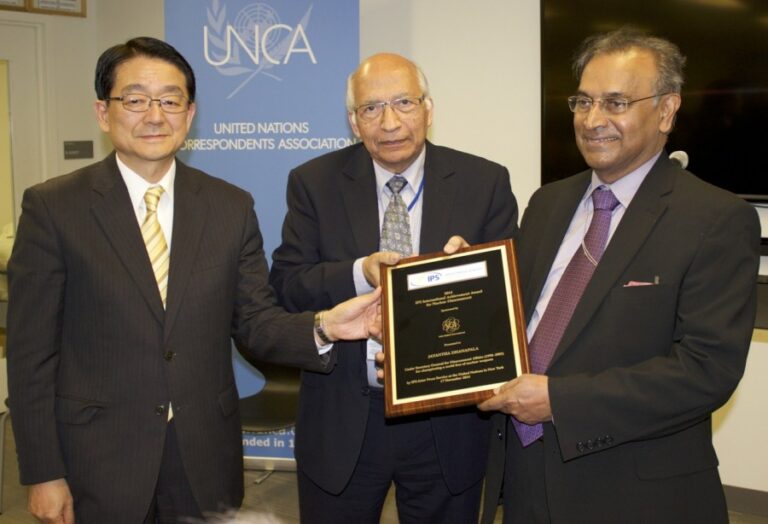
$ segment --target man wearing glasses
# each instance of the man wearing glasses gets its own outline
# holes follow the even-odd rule
[[[350,127],[362,143],[322,156],[292,170],[288,184],[288,211],[283,228],[283,243],[274,253],[270,279],[287,310],[303,311],[330,307],[379,285],[379,263],[392,264],[404,256],[441,251],[451,234],[461,234],[476,244],[515,236],[517,212],[507,169],[488,160],[426,142],[426,135],[434,112],[425,75],[410,61],[395,54],[378,54],[364,61],[348,79],[346,100]],[[448,411],[436,415],[385,420],[383,390],[375,375],[374,356],[381,347],[375,340],[347,343],[330,374],[304,372],[302,377],[296,451],[301,518],[306,523],[378,523],[384,500],[394,481],[400,523],[464,523],[476,521],[488,447],[489,423],[474,408]]]
[[[325,347],[337,338],[362,339],[376,331],[377,292],[318,314],[289,314],[275,305],[252,199],[247,193],[175,160],[195,114],[195,78],[189,64],[172,46],[153,38],[137,38],[109,49],[100,56],[96,70],[96,115],[100,128],[109,135],[116,151],[105,160],[26,190],[17,238],[9,265],[8,358],[11,409],[22,483],[29,485],[29,510],[43,522],[97,524],[174,523],[212,511],[239,507],[243,496],[243,464],[238,399],[231,362],[231,338],[259,358],[320,371],[330,369],[337,350]]]
[[[735,196],[699,180],[669,159],[664,147],[681,103],[683,56],[673,43],[625,29],[586,39],[573,65],[579,84],[577,94],[569,98],[577,146],[591,170],[543,187],[533,195],[522,220],[518,245],[532,372],[506,384],[479,408],[501,411],[499,431],[508,430],[506,442],[492,445],[483,523],[492,523],[503,479],[504,523],[727,523],[728,517],[711,437],[711,413],[727,401],[743,373],[754,322],[760,229],[755,210]]]

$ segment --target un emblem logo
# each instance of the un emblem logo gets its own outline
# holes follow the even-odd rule
[[[269,4],[260,2],[247,5],[237,13],[233,22],[229,24],[227,16],[227,3],[220,0],[212,0],[207,10],[207,24],[203,26],[203,50],[205,60],[222,75],[232,77],[246,77],[230,94],[227,98],[231,98],[257,75],[263,75],[278,81],[282,80],[276,72],[279,67],[289,64],[294,55],[304,56],[311,64],[316,65],[317,61],[305,30],[308,25],[312,9],[311,5],[298,23],[294,26],[283,23],[277,11]]]
[[[447,317],[442,323],[442,328],[445,333],[454,333],[460,329],[460,322],[457,318],[453,317]]]
[[[259,36],[259,32],[254,30],[257,26],[263,34],[269,28],[277,25],[281,23],[279,16],[276,10],[269,5],[264,3],[255,3],[244,7],[236,16],[233,25],[237,34],[241,36],[247,45],[247,49],[258,49],[260,45],[270,56],[281,38],[278,32],[268,32],[262,42],[256,42]]]

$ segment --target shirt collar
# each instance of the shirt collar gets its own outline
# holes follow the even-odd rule
[[[419,155],[410,166],[400,173],[393,173],[385,169],[374,161],[373,164],[376,178],[377,192],[381,196],[385,191],[390,192],[389,188],[386,188],[386,184],[394,175],[398,174],[404,177],[408,183],[404,191],[409,189],[414,193],[418,190],[424,175],[424,169],[426,146],[424,147]]]
[[[583,198],[582,203],[591,203],[591,196],[593,191],[601,186],[606,186],[612,191],[624,209],[628,207],[640,186],[663,151],[663,149],[636,169],[611,184],[607,184],[599,179],[593,170],[591,178],[591,182]]]
[[[150,183],[122,162],[118,153],[116,157],[118,168],[128,190],[132,205],[134,210],[139,209],[144,207],[144,196],[148,188],[159,185],[164,188],[164,195],[168,195],[169,202],[173,202],[173,196],[176,167],[176,163],[174,159],[169,169],[157,183]]]

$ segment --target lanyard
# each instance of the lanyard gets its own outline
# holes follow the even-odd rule
[[[422,175],[422,179],[420,185],[414,198],[410,204],[408,205],[407,210],[410,214],[410,212],[415,205],[419,199],[422,193],[424,185],[424,182],[426,177]]]

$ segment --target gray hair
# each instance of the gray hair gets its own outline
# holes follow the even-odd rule
[[[658,73],[655,87],[657,93],[680,93],[684,81],[683,70],[686,60],[677,45],[667,40],[657,37],[648,35],[636,29],[629,27],[624,27],[608,33],[591,36],[584,40],[574,56],[572,68],[576,80],[580,81],[583,72],[588,63],[597,55],[604,54],[611,54],[635,48],[649,51],[655,57]]]
[[[346,87],[346,108],[349,113],[354,113],[356,102],[354,98],[353,85],[354,79],[360,69],[358,68],[348,76]],[[429,86],[427,78],[419,66],[415,63],[411,62],[416,70],[419,89],[421,90],[422,94],[425,98],[429,98]]]

